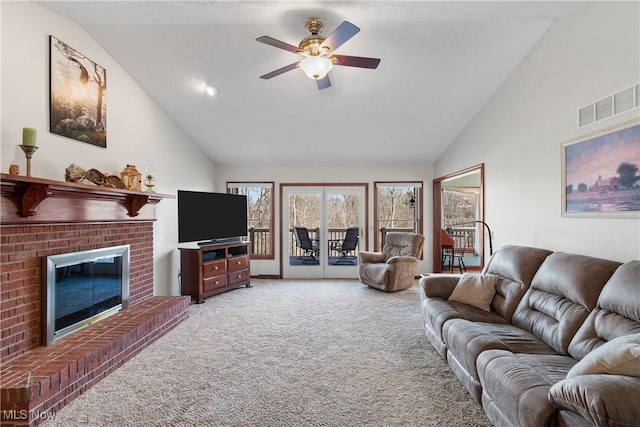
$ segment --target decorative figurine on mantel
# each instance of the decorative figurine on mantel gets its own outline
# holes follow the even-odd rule
[[[85,170],[81,167],[73,163],[65,169],[65,180],[68,182],[74,182],[79,183],[84,180],[87,180],[99,186],[124,189],[127,187],[125,185],[121,179],[114,175],[108,175],[103,173],[96,169]]]
[[[141,181],[142,176],[140,172],[136,169],[135,165],[129,165],[128,163],[121,173],[121,178],[123,182],[127,189],[131,190],[140,191],[141,189]]]

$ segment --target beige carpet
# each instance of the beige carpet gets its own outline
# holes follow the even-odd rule
[[[489,421],[430,345],[421,329],[417,287],[390,294],[369,288],[355,281],[299,281],[253,280],[254,288],[242,288],[209,298],[203,305],[191,305],[189,319],[56,414],[55,420],[42,426],[371,426],[490,426]]]

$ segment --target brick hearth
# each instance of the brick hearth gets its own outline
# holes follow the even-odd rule
[[[188,317],[189,297],[162,297],[153,295],[153,222],[155,218],[155,203],[168,196],[97,187],[2,174],[2,218],[0,242],[0,375],[2,426],[35,425],[71,401]],[[60,339],[48,346],[42,346],[43,312],[43,262],[46,256],[130,244],[130,289],[129,308]]]
[[[89,327],[61,339],[50,346],[36,348],[14,359],[2,367],[2,394],[0,402],[2,407],[2,426],[36,425],[45,419],[55,416],[56,411],[87,390],[188,317],[189,297],[154,296],[127,310],[122,311]]]

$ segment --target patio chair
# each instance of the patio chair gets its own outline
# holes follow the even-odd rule
[[[355,251],[358,246],[359,238],[359,226],[354,226],[347,229],[344,239],[341,241],[335,241],[331,242],[330,249],[340,253],[340,258],[333,263],[335,264],[344,264],[355,265]]]
[[[294,227],[294,234],[296,242],[296,246],[303,251],[304,255],[297,257],[304,263],[317,263],[318,261],[316,257],[319,253],[319,247],[317,241],[310,238],[308,229],[304,227]]]

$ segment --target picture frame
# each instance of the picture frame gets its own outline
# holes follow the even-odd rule
[[[107,73],[106,69],[53,36],[50,37],[50,132],[59,135],[104,148],[107,148],[107,99],[106,95],[107,83]]]
[[[622,218],[640,218],[640,117],[622,124],[598,131],[563,143],[561,152],[562,166],[562,217],[599,217]]]

